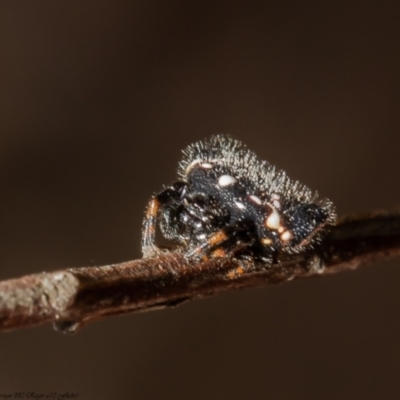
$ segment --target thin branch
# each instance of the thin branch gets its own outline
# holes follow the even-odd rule
[[[329,274],[348,269],[353,269],[362,264],[385,257],[400,255],[400,214],[392,214],[367,215],[356,218],[347,218],[341,221],[324,239],[317,249],[300,255],[282,256],[271,265],[255,265],[249,262],[244,263],[234,259],[212,259],[206,262],[190,263],[177,253],[166,251],[155,258],[135,260],[109,266],[74,268],[56,272],[37,274],[0,282],[0,330],[8,330],[50,322],[54,322],[55,328],[70,334],[87,322],[113,315],[119,315],[131,312],[146,311],[175,305],[188,300],[205,297],[233,289],[261,286],[268,284],[289,281],[295,278]]]

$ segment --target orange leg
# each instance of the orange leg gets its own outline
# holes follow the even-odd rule
[[[205,256],[213,247],[217,246],[222,243],[228,239],[228,235],[227,234],[224,230],[220,230],[210,236],[204,243],[199,246],[188,252],[184,255],[188,258]]]
[[[150,257],[156,254],[158,249],[155,243],[155,237],[157,220],[157,216],[160,206],[160,202],[156,198],[152,198],[149,203],[146,212],[142,227],[142,252],[144,258]]]

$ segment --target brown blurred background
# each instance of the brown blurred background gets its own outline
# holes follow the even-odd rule
[[[230,133],[259,154],[334,201],[340,214],[396,207],[400,205],[399,169],[400,7],[397,1],[288,2],[180,1],[5,1],[0,2],[0,279],[75,266],[102,265],[140,257],[140,230],[144,206],[152,193],[173,180],[182,147],[215,133]],[[79,392],[79,399],[390,399],[400,398],[399,260],[394,260],[322,279],[311,279],[255,290],[244,290],[184,305],[175,309],[115,318],[92,324],[70,338],[53,331],[49,325],[0,335],[0,394],[19,392]]]

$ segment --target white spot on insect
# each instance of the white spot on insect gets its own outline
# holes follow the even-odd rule
[[[280,233],[284,232],[285,228],[281,225],[278,229],[279,234]]]
[[[236,206],[240,209],[242,209],[242,210],[246,208],[244,204],[240,202],[236,201],[235,202]]]
[[[209,163],[205,162],[203,163],[201,163],[200,166],[201,167],[205,169],[212,169],[213,167],[213,165]]]
[[[198,165],[202,168],[207,169],[212,169],[213,167],[213,166],[210,162],[206,162],[202,159],[197,159],[193,161],[186,167],[185,174],[188,175],[192,169]]]
[[[265,223],[268,228],[276,230],[279,229],[280,225],[281,225],[281,221],[279,212],[274,208],[273,209],[272,213],[268,216],[265,222]]]
[[[255,203],[259,205],[262,205],[262,202],[260,198],[254,195],[249,195],[249,199]]]
[[[280,199],[280,195],[279,195],[275,193],[274,193],[272,194],[271,195],[271,199],[274,200],[278,200]]]
[[[186,175],[198,164],[202,163],[204,161],[201,159],[197,159],[193,161],[187,166],[187,167],[185,171]]]
[[[293,236],[291,232],[287,230],[282,233],[280,237],[281,237],[281,240],[286,241],[287,241],[291,240]]]
[[[237,180],[233,177],[229,175],[223,175],[219,177],[218,181],[218,185],[222,187],[228,186],[234,184],[236,181]]]
[[[266,245],[270,245],[272,243],[272,239],[266,237],[261,239],[262,244]]]

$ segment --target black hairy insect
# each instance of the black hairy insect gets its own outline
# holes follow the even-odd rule
[[[326,227],[335,223],[336,214],[332,202],[327,199],[319,199],[318,195],[299,182],[289,179],[286,173],[265,161],[261,161],[239,141],[224,135],[216,135],[207,140],[192,144],[183,151],[184,156],[179,165],[177,181],[154,196],[150,200],[143,223],[142,236],[142,250],[145,257],[156,255],[158,250],[155,244],[156,227],[158,223],[162,234],[165,238],[177,242],[187,258],[222,257],[228,256],[249,257],[259,260],[267,260],[279,252],[299,253],[319,242],[321,234]]]

